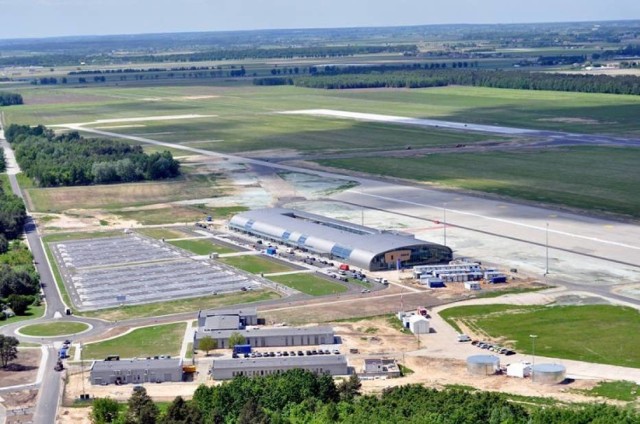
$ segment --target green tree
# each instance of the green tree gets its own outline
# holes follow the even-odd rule
[[[181,396],[177,396],[168,408],[166,414],[161,421],[162,424],[199,424],[203,422],[202,416],[196,407],[191,403],[185,401]]]
[[[19,345],[19,341],[15,337],[9,336],[5,336],[0,333],[0,364],[2,368],[6,368],[11,361],[16,359],[18,351],[17,346]]]
[[[28,308],[33,302],[34,300],[32,296],[15,294],[11,294],[7,299],[10,306],[13,311],[16,315],[23,316],[25,315]]]
[[[238,424],[266,424],[269,422],[268,418],[260,406],[253,398],[249,398],[244,405],[240,411],[237,421]]]
[[[90,417],[93,424],[101,424],[112,423],[117,419],[119,410],[119,406],[118,402],[112,399],[108,398],[98,398],[93,401],[92,405],[92,409]]]
[[[229,337],[229,348],[233,349],[236,345],[241,345],[246,343],[246,339],[243,335],[238,332],[233,332]]]
[[[209,336],[205,336],[200,340],[198,345],[199,349],[205,352],[207,357],[209,355],[209,351],[217,349],[217,340],[216,340]]]
[[[347,380],[343,380],[338,386],[337,389],[341,399],[344,400],[349,401],[353,400],[356,396],[360,395],[360,390],[362,385],[360,380],[358,376],[354,373]]]
[[[126,424],[156,424],[159,412],[157,407],[149,396],[144,388],[140,388],[139,390],[134,391],[128,402],[128,409],[125,421]]]
[[[0,233],[0,254],[3,254],[7,252],[9,247],[8,242],[4,234]]]

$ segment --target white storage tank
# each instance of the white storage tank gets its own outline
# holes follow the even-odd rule
[[[499,371],[500,367],[500,358],[496,356],[490,355],[474,355],[467,358],[467,368],[469,373],[473,375],[491,375],[495,374]]]
[[[565,380],[566,374],[566,367],[562,365],[558,364],[546,364],[537,364],[532,367],[532,381],[536,383],[543,384],[556,384],[560,383]]]
[[[409,327],[411,331],[415,334],[428,334],[430,331],[430,324],[429,320],[424,317],[420,315],[414,315],[409,318]]]

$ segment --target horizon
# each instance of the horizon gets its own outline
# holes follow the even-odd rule
[[[473,0],[454,0],[446,4],[431,5],[415,0],[398,0],[392,4],[382,0],[360,1],[327,0],[321,4],[294,2],[290,0],[275,0],[268,4],[255,0],[246,0],[238,4],[224,0],[211,4],[204,0],[185,0],[179,4],[169,0],[64,0],[0,0],[0,10],[5,17],[0,33],[0,39],[9,40],[130,35],[316,29],[367,28],[454,25],[492,25],[537,24],[626,21],[640,19],[640,2],[633,0],[614,0],[606,5],[594,0],[584,0],[579,8],[553,0],[540,0],[535,4],[522,4],[506,0],[488,0],[478,7]]]

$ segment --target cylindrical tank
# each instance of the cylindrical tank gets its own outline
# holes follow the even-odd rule
[[[475,355],[467,358],[467,368],[469,373],[473,375],[492,375],[497,373],[500,368],[500,361],[499,357],[490,355]]]
[[[536,383],[543,384],[556,384],[560,383],[565,380],[566,374],[566,367],[562,365],[558,364],[537,364],[532,367],[532,381]]]

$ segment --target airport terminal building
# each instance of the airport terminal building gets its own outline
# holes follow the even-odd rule
[[[325,256],[371,271],[395,269],[399,263],[401,267],[410,267],[420,265],[447,263],[452,260],[452,250],[445,246],[420,240],[412,236],[383,231],[292,209],[271,208],[249,211],[235,215],[229,222],[229,228],[233,230]]]

